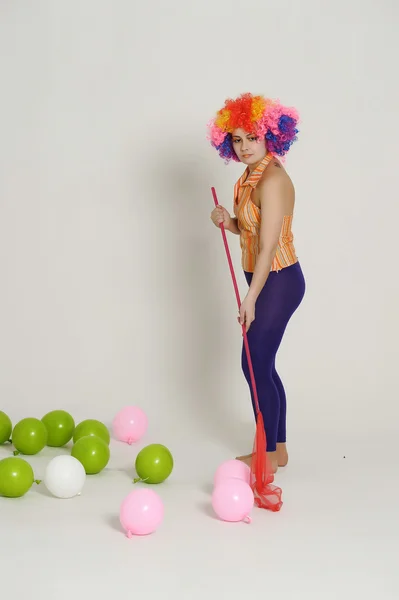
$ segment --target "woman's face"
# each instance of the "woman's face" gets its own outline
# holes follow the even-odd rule
[[[233,147],[240,161],[249,166],[254,165],[263,160],[267,152],[266,144],[265,140],[259,140],[254,134],[246,132],[242,129],[235,129],[232,133],[232,141]]]

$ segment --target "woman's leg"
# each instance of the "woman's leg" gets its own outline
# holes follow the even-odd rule
[[[283,467],[287,465],[288,461],[288,454],[286,446],[286,413],[287,407],[285,390],[282,382],[276,370],[274,364],[272,375],[279,394],[280,404],[280,408],[277,437],[277,458],[279,467]]]
[[[259,295],[255,309],[255,318],[248,333],[248,340],[254,372],[260,407],[265,425],[268,452],[275,453],[277,449],[277,443],[285,437],[285,419],[286,407],[285,394],[280,379],[275,370],[275,358],[287,325],[291,317],[301,302],[305,291],[305,283],[299,262],[278,272],[271,272],[263,289]],[[246,353],[243,346],[242,355],[242,367],[250,388],[251,395],[254,411],[256,413]],[[253,274],[245,273],[249,285]],[[273,454],[271,462],[277,462],[277,457]]]
[[[272,373],[272,377],[279,394],[280,407],[279,416],[277,435],[277,444],[286,442],[286,415],[287,407],[285,390],[282,382],[277,372],[274,364],[273,363]]]
[[[275,363],[273,363],[272,372],[272,378],[276,387],[279,399],[279,413],[276,449],[278,466],[283,467],[287,465],[288,461],[288,454],[286,446],[286,396],[284,387],[275,367]],[[245,460],[249,462],[252,454],[236,457],[241,460]]]

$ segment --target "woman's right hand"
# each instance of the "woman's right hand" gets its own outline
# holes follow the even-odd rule
[[[211,213],[211,219],[216,226],[220,229],[222,222],[225,229],[229,231],[232,221],[231,217],[228,211],[222,206],[218,205]]]

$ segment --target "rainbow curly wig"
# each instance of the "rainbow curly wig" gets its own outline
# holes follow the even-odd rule
[[[208,123],[209,133],[207,137],[220,156],[227,162],[231,160],[239,161],[233,147],[232,138],[232,133],[235,129],[240,128],[261,138],[265,139],[268,151],[275,155],[283,157],[297,139],[299,115],[296,109],[282,106],[279,101],[266,98],[260,95],[255,96],[249,93],[244,93],[236,99],[227,99],[223,108],[218,111],[215,118]]]

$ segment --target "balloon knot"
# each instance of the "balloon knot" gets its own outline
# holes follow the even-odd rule
[[[146,478],[136,478],[132,481],[134,482],[132,483],[145,482],[150,478],[148,477]]]
[[[126,534],[126,535],[130,540],[133,536],[133,535],[131,531],[129,529]]]
[[[38,485],[42,483],[42,480],[34,480],[34,483]]]
[[[16,450],[14,450],[13,453],[14,456],[16,456],[20,454],[20,451]]]
[[[251,517],[248,514],[243,520],[245,523],[250,524],[252,521]]]

